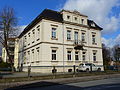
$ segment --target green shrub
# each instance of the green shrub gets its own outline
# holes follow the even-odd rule
[[[10,68],[11,67],[10,63],[2,62],[0,64],[0,68]]]

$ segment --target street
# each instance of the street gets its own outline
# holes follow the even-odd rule
[[[91,81],[81,82],[73,83],[65,84],[61,84],[48,82],[38,83],[40,82],[36,83],[35,83],[25,86],[20,86],[23,88],[10,88],[5,90],[13,90],[14,89],[19,90],[23,90],[27,89],[31,90],[35,89],[33,90],[62,90],[60,89],[64,90],[68,90],[66,89],[73,90],[107,90],[107,89],[111,90],[115,89],[116,90],[120,90],[120,78],[111,78],[107,79],[97,80]],[[45,87],[39,86],[39,84],[48,84],[51,86],[44,86]],[[35,87],[30,87],[33,86]],[[51,83],[51,85],[50,84]]]

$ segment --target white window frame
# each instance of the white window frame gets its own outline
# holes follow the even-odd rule
[[[78,61],[79,59],[79,51],[75,51],[75,60]],[[77,52],[77,53],[76,54],[76,52]],[[76,57],[77,57],[77,58],[76,59]]]
[[[71,31],[69,30],[67,30],[67,40],[71,40]]]
[[[57,28],[53,27],[52,28],[52,34],[51,32],[52,37],[50,38],[55,39],[57,38]]]
[[[86,59],[86,51],[83,51],[82,54],[82,60],[85,61]]]
[[[67,60],[70,61],[72,60],[72,51],[71,50],[67,50]]]
[[[81,37],[81,41],[84,42],[85,42],[85,32],[82,32]]]
[[[57,59],[57,50],[56,49],[52,49],[51,53],[51,57],[52,61],[56,61]],[[56,52],[53,52],[54,51]]]

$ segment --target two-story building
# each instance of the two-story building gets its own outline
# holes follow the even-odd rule
[[[28,70],[28,66],[31,66],[31,71],[34,72],[38,72],[47,73],[51,72],[54,66],[57,70],[57,72],[68,72],[70,69],[73,70],[73,65],[78,66],[79,64],[84,62],[93,63],[100,66],[103,71],[103,62],[102,53],[101,36],[101,32],[102,28],[97,25],[94,21],[88,19],[88,16],[82,14],[76,11],[71,11],[63,10],[59,12],[47,9],[44,10],[44,11],[29,24],[19,36],[19,66],[23,66],[23,71],[27,71]]]

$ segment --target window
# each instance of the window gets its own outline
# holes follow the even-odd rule
[[[79,60],[79,52],[77,51],[75,51],[75,60]]]
[[[93,61],[96,61],[96,53],[97,52],[93,51]]]
[[[95,39],[95,35],[92,35],[92,44],[95,44],[96,40]]]
[[[67,51],[67,59],[70,60],[71,60],[71,51]]]
[[[30,37],[30,33],[28,33],[28,37]]]
[[[75,41],[78,41],[78,32],[76,32],[75,31],[74,36]]]
[[[39,52],[39,47],[36,48],[37,52]]]
[[[26,52],[24,52],[24,64],[26,61]]]
[[[35,34],[35,30],[36,29],[32,30],[33,36]]]
[[[25,43],[27,39],[25,35],[24,37]]]
[[[74,21],[77,21],[77,17],[73,18],[76,20]]]
[[[56,60],[56,50],[52,50],[52,60]]]
[[[70,19],[70,17],[71,16],[67,15],[67,19]]]
[[[82,56],[83,62],[86,58],[86,52],[82,52]]]
[[[82,33],[81,38],[82,38],[82,42],[85,42],[85,33]]]
[[[81,24],[84,24],[84,19],[81,19]]]
[[[39,52],[39,47],[36,48],[37,54],[36,53],[37,61],[39,61],[39,54],[40,50]],[[37,62],[36,61],[36,63],[37,63]]]
[[[56,38],[56,28],[52,28],[52,38]]]
[[[67,40],[71,40],[71,31],[67,30]]]

